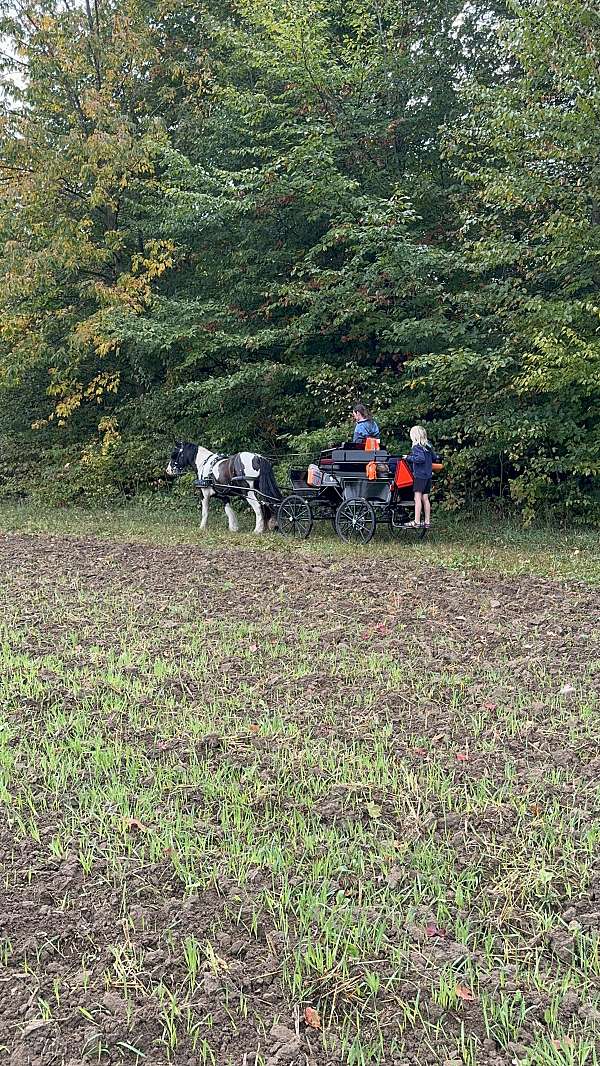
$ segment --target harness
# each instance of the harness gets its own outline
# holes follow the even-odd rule
[[[259,491],[255,484],[260,478],[260,472],[249,474],[243,473],[243,466],[239,463],[232,464],[233,468],[242,471],[236,474],[231,471],[226,484],[221,484],[215,481],[214,471],[219,462],[229,459],[227,455],[216,453],[208,456],[201,466],[198,478],[194,482],[194,488],[202,490],[211,489],[213,494],[218,498],[226,501],[231,499],[246,498],[251,491],[264,503],[279,502],[280,496],[270,496]]]
[[[214,482],[213,471],[218,462],[226,458],[224,454],[216,453],[212,455],[209,455],[202,465],[202,467],[195,485],[200,488],[206,488],[213,487]]]

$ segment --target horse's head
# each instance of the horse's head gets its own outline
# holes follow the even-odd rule
[[[172,477],[177,477],[183,473],[186,469],[194,467],[198,448],[196,445],[188,443],[177,443],[171,455],[166,471],[167,476]]]

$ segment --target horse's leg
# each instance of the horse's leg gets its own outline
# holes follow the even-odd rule
[[[248,503],[254,512],[256,519],[254,532],[260,534],[264,533],[265,527],[264,518],[262,508],[254,492],[250,491],[247,497]]]
[[[227,517],[229,531],[234,533],[239,531],[239,527],[236,514],[230,502],[226,500],[224,507],[225,513]]]
[[[202,489],[202,513],[200,526],[200,530],[204,531],[207,525],[208,517],[209,502],[211,495],[213,495],[211,488],[207,489]]]

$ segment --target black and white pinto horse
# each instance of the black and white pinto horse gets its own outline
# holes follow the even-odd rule
[[[224,506],[230,532],[237,532],[239,528],[236,515],[231,504],[231,499],[240,496],[246,500],[255,514],[255,533],[263,533],[266,528],[274,528],[276,507],[282,496],[275,479],[271,463],[265,457],[246,451],[227,457],[191,443],[178,443],[172,453],[166,472],[169,477],[177,477],[189,469],[196,470],[202,496],[202,513],[200,529],[205,530],[208,519],[209,500],[214,496],[224,501]]]

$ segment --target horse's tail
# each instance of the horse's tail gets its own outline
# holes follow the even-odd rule
[[[263,497],[267,498],[267,502],[260,501],[270,517],[276,514],[277,507],[276,504],[282,500],[282,494],[276,481],[272,465],[267,459],[261,456],[259,460],[258,491]]]

